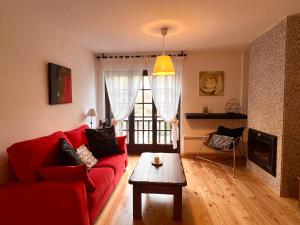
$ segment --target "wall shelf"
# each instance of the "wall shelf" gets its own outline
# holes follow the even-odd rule
[[[185,113],[186,120],[187,119],[247,119],[247,115],[240,113],[206,113],[208,114],[202,113]]]

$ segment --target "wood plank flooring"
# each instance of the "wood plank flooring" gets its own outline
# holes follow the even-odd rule
[[[173,222],[173,196],[165,195],[143,194],[142,199],[142,214],[143,218],[140,220],[132,220],[132,185],[128,185],[128,179],[138,160],[138,156],[130,156],[127,169],[114,192],[99,216],[95,225],[167,225],[175,224],[194,225],[203,225],[222,224],[226,225],[235,224],[255,224],[264,225],[277,224],[295,225],[300,224],[300,210],[297,200],[293,199],[279,197],[270,189],[242,168],[238,169],[236,175],[236,180],[232,179],[230,169],[220,167],[203,161],[198,161],[196,165],[193,159],[185,158],[182,159],[188,185],[183,190],[183,218],[182,222]]]

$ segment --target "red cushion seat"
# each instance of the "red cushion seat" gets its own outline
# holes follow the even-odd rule
[[[87,190],[90,191],[95,191],[96,187],[92,180],[91,179],[88,174],[87,168],[85,164],[81,164],[83,165],[75,166],[60,166],[44,167],[39,169],[39,174],[45,182],[46,181],[80,181],[84,182]]]
[[[95,191],[87,193],[87,197],[88,205],[89,209],[93,209],[92,208],[102,196],[113,184],[114,177],[114,173],[112,168],[104,167],[106,168],[92,168],[89,172],[89,176],[95,186]]]
[[[113,169],[115,174],[116,173],[120,170],[120,169],[125,163],[125,154],[116,154],[118,155],[113,155],[105,157],[99,159],[99,161],[94,167],[94,168],[105,167],[109,167]]]

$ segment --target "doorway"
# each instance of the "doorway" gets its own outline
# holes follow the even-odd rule
[[[171,124],[166,122],[162,120],[158,113],[153,100],[152,94],[149,80],[146,69],[143,73],[143,77],[140,88],[137,95],[134,108],[131,113],[129,117],[122,121],[120,124],[121,135],[127,135],[127,139],[128,151],[129,154],[140,154],[144,152],[161,152],[180,153],[180,148],[174,149],[171,140]],[[112,117],[108,95],[106,89],[105,94],[106,118],[110,121]],[[179,111],[176,116],[179,120]],[[177,146],[180,146],[179,142]]]

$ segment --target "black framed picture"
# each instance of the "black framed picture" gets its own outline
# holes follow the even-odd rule
[[[49,103],[50,105],[57,104],[63,104],[72,103],[72,86],[71,73],[71,69],[66,67],[51,63],[48,63],[48,68],[49,90]]]

